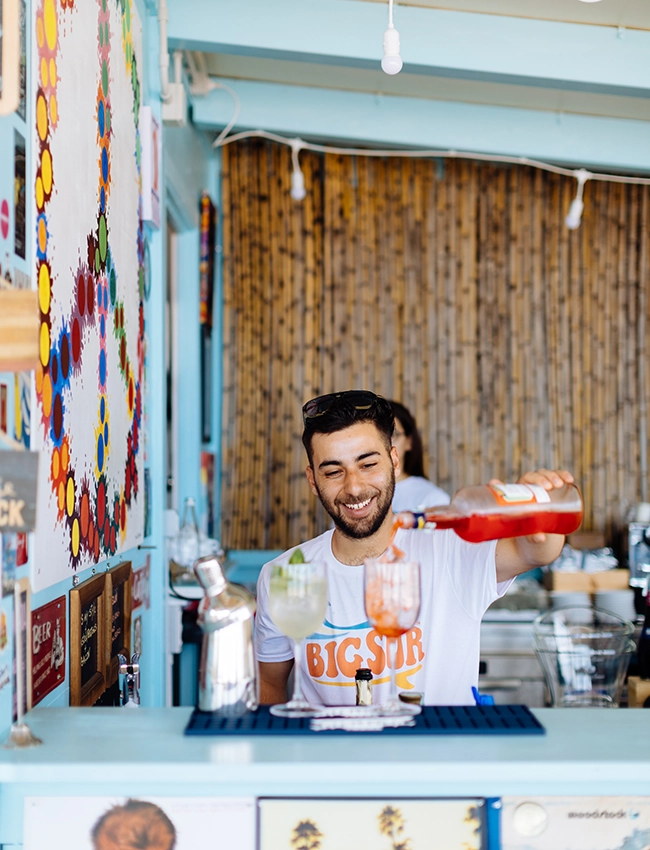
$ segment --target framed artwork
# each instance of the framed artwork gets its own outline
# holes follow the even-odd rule
[[[141,845],[160,850],[194,850],[205,847],[217,847],[221,850],[255,850],[256,811],[254,798],[226,797],[158,797],[130,798],[117,796],[25,797],[23,850],[86,850],[91,846],[127,846],[126,836],[133,835],[133,827],[137,826]]]
[[[33,611],[31,615],[32,673],[32,706],[36,705],[65,680],[66,626],[66,597],[62,596]]]
[[[207,192],[202,192],[200,203],[200,325],[208,327],[211,332],[213,321],[212,310],[214,287],[214,260],[216,240],[216,229],[217,211]]]
[[[107,687],[106,639],[107,627],[107,591],[108,583],[105,572],[88,580],[70,590],[70,654],[69,658],[70,682],[70,706],[89,706],[94,704]]]
[[[132,562],[126,562],[107,571],[106,575],[108,603],[106,607],[107,620],[106,627],[106,661],[107,669],[106,674],[108,688],[117,681],[119,664],[118,654],[122,653],[130,659],[132,602]]]
[[[212,435],[212,417],[211,413],[212,405],[212,341],[210,329],[206,326],[201,326],[201,423],[202,441],[206,443],[210,442]]]
[[[0,115],[12,114],[20,105],[20,40],[20,0],[3,0],[0,7]]]
[[[14,253],[24,260],[26,256],[26,146],[25,137],[14,129]]]
[[[76,3],[73,12],[65,4],[36,0],[31,11],[31,73],[40,83],[32,89],[30,163],[33,189],[28,193],[34,225],[26,235],[35,261],[32,274],[38,293],[39,351],[40,363],[34,389],[33,446],[41,454],[33,584],[36,593],[141,543],[144,526],[144,410],[145,384],[144,233],[141,196],[139,107],[142,100],[142,27],[136,2],[128,0],[112,3]],[[48,39],[35,37],[45,31]]]
[[[211,441],[212,431],[211,415],[212,399],[212,333],[213,317],[212,313],[214,289],[214,264],[217,211],[208,194],[203,192],[200,202],[200,313],[199,317],[201,348],[201,409],[202,439],[203,443]]]
[[[623,797],[511,797],[502,797],[501,827],[501,845],[504,850],[591,850],[621,850],[625,848],[645,848],[650,846],[650,800],[646,797],[633,796]]]
[[[215,455],[210,452],[201,452],[200,458],[201,504],[201,514],[206,517],[206,533],[209,538],[215,538],[215,516],[214,493]]]
[[[397,850],[404,847],[413,850],[481,850],[484,846],[484,799],[302,799],[259,799],[259,850],[303,849],[357,847],[367,850]]]

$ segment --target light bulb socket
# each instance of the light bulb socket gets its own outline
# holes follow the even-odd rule
[[[578,229],[581,223],[581,219],[584,208],[584,202],[579,198],[575,198],[572,202],[568,213],[565,219],[565,224],[568,229],[573,230]]]
[[[389,75],[396,75],[402,68],[403,64],[400,55],[400,45],[399,32],[392,26],[385,30],[383,37],[383,57],[381,63],[382,70]]]
[[[291,177],[291,185],[290,194],[292,198],[297,201],[302,201],[306,196],[306,192],[304,180],[304,174],[300,168],[294,168]]]
[[[384,55],[399,55],[400,49],[400,42],[399,33],[395,28],[391,26],[384,31],[383,38],[383,49]]]

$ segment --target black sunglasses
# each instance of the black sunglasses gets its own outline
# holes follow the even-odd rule
[[[326,414],[336,403],[341,402],[358,410],[369,410],[376,406],[389,406],[387,400],[370,391],[364,390],[352,390],[342,392],[326,394],[310,400],[303,405],[302,410],[303,421],[305,425],[310,420]]]

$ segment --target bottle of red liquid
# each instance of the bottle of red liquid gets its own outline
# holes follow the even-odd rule
[[[397,514],[396,526],[404,528],[425,528],[452,529],[462,538],[470,542],[479,542],[495,539],[530,535],[540,532],[566,535],[576,530],[582,521],[584,508],[579,488],[573,484],[566,484],[560,488],[549,490],[537,485],[523,484],[469,486],[462,488],[454,495],[449,505],[432,507],[419,512],[401,512]]]

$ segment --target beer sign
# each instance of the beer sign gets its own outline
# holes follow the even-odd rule
[[[32,611],[31,630],[32,654],[32,705],[34,706],[59,685],[63,683],[65,678],[66,629],[66,597],[62,596],[45,605]]]
[[[1,451],[0,456],[0,534],[13,532],[24,533],[34,531],[36,520],[36,506],[38,453],[23,451]]]

